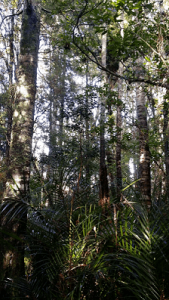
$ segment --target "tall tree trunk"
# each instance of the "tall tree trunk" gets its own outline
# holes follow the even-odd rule
[[[89,85],[88,80],[89,75],[88,72],[89,70],[88,61],[87,59],[86,68],[86,85],[85,102],[85,126],[86,144],[86,159],[85,163],[86,175],[86,186],[90,187],[90,170],[88,154],[89,154],[89,101],[88,97],[89,97],[88,93],[88,89]]]
[[[115,164],[116,166],[116,154],[115,154],[113,149],[109,148],[110,149],[106,149],[107,162],[107,166],[110,183],[110,188],[111,196],[113,200],[116,199],[116,187],[115,182],[116,176],[114,174],[113,170],[115,169],[114,166]],[[109,76],[108,80],[109,82],[109,89],[113,91],[116,81],[112,80],[113,79]],[[108,114],[110,117],[111,118],[113,113],[112,110],[112,106],[111,102],[108,101]],[[114,137],[113,136],[110,130],[110,138],[113,140]]]
[[[150,155],[148,141],[148,134],[147,115],[145,103],[145,97],[144,86],[145,85],[141,84],[137,86],[137,94],[136,98],[137,114],[138,121],[139,135],[140,156],[139,174],[140,180],[140,188],[142,195],[143,200],[148,208],[151,206],[151,188],[150,167]]]
[[[166,174],[165,187],[166,195],[166,199],[168,199],[169,197],[169,122],[168,115],[169,111],[168,102],[165,100],[169,98],[169,93],[167,93],[165,97],[164,103],[163,105],[163,109],[164,121],[163,128],[164,144],[165,162]]]
[[[60,81],[61,81],[60,103],[59,128],[59,143],[61,154],[61,158],[59,170],[59,186],[58,195],[61,200],[64,201],[63,184],[64,169],[63,164],[63,155],[64,157],[63,150],[63,146],[64,128],[64,114],[65,104],[65,100],[66,88],[65,90],[66,82],[66,57],[67,56],[63,55],[63,63]]]
[[[114,200],[116,196],[115,178],[114,177],[113,170],[113,166],[115,162],[115,156],[112,150],[107,150],[106,153],[107,159],[108,169],[108,173],[110,180],[110,188],[112,199]]]
[[[65,112],[64,114],[65,106],[66,84],[66,75],[67,65],[66,54],[54,53],[50,58],[50,74],[51,80],[49,83],[51,92],[50,93],[50,104],[49,127],[49,156],[51,160],[48,167],[48,177],[53,177],[53,184],[56,183],[56,175],[57,175],[57,185],[56,189],[49,191],[48,196],[49,204],[52,208],[58,198],[64,201],[63,184],[64,155],[63,153],[64,141],[64,122]],[[56,154],[56,149],[58,148],[60,153],[57,170],[56,174],[56,167],[54,169],[53,160]]]
[[[120,201],[121,196],[122,182],[122,177],[121,158],[121,148],[122,130],[122,105],[123,87],[123,83],[122,79],[119,78],[118,81],[118,95],[120,102],[117,106],[116,123],[117,131],[117,135],[116,154],[116,170],[117,188],[117,192],[116,190],[117,197],[117,201]],[[120,61],[119,66],[119,75],[122,75],[123,73],[123,65]],[[122,23],[122,27],[120,31],[122,38],[124,37],[123,25],[123,21]],[[122,12],[122,19],[124,19],[124,16]]]
[[[121,134],[122,122],[121,109],[121,105],[118,105],[117,108],[116,122],[117,132],[117,136],[116,153],[116,172],[117,186],[117,190],[116,192],[117,196],[117,200],[120,201],[122,185],[122,176],[121,159]]]
[[[9,43],[10,48],[10,52],[9,71],[9,97],[7,107],[7,118],[8,120],[7,125],[6,144],[6,166],[8,169],[9,165],[9,154],[11,138],[12,122],[13,111],[12,107],[12,103],[14,103],[14,95],[15,89],[13,84],[14,58],[14,9],[12,9],[11,26]]]
[[[116,154],[116,170],[117,188],[117,192],[116,190],[117,197],[117,201],[120,201],[122,185],[122,177],[121,158],[121,149],[122,127],[122,104],[121,106],[122,100],[123,91],[122,88],[122,80],[120,79],[118,79],[118,95],[120,102],[117,106],[116,123],[117,131],[117,135]],[[123,71],[123,67],[121,63],[119,65],[119,74],[122,75]]]
[[[9,168],[9,153],[11,137],[12,123],[12,104],[14,101],[14,94],[13,75],[14,55],[14,16],[11,17],[11,24],[9,40],[9,50],[10,48],[9,59],[8,69],[9,75],[9,90],[7,100],[7,127],[6,140],[5,159],[6,169]],[[1,268],[0,273],[0,280],[3,279],[4,275],[3,268],[2,269],[3,263],[3,255],[5,252],[5,243],[2,243],[0,247],[1,248],[0,255],[0,264]],[[0,233],[0,237],[1,241],[2,241],[4,237],[2,233]],[[3,292],[0,287],[0,294],[3,295]],[[12,9],[12,15],[14,14],[14,9]]]
[[[34,117],[34,111],[36,88],[37,66],[39,39],[39,19],[31,1],[26,1],[25,9],[23,13],[21,37],[19,64],[17,78],[18,80],[16,101],[14,110],[13,119],[11,142],[9,155],[10,157],[10,165],[7,180],[5,198],[13,197],[19,194],[26,196],[29,190],[30,164],[31,159],[32,141]]]
[[[109,192],[107,174],[107,169],[105,159],[105,127],[104,123],[105,121],[105,100],[103,94],[102,96],[101,104],[100,119],[100,195],[99,204],[103,207],[109,204],[110,199],[109,198]],[[107,34],[104,34],[102,37],[102,64],[105,68],[106,66],[106,61],[107,41]],[[104,78],[103,82],[105,82],[106,74],[103,74],[103,78]]]
[[[7,206],[8,200],[14,199],[19,201],[19,197],[26,198],[29,194],[30,163],[31,161],[32,137],[33,131],[34,111],[36,87],[37,67],[39,40],[39,35],[40,25],[39,18],[33,6],[31,1],[25,1],[25,5],[23,13],[21,34],[20,51],[19,63],[17,77],[18,80],[17,85],[17,92],[13,116],[11,140],[9,155],[9,167],[7,175],[6,188],[4,195],[4,207],[6,206],[6,210],[3,211],[1,221],[6,231],[13,231],[13,233],[19,236],[21,240],[10,238],[10,242],[14,247],[5,250],[3,266],[4,272],[4,277],[14,278],[24,275],[24,244],[23,237],[25,233],[27,216],[26,208],[22,214],[23,215],[18,215],[9,220],[5,215],[11,208],[11,206]]]

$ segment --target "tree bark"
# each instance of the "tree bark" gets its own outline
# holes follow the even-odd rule
[[[121,158],[121,148],[122,130],[122,102],[123,88],[123,84],[121,79],[118,79],[118,95],[120,103],[117,106],[116,123],[117,131],[117,135],[116,154],[116,170],[117,188],[116,194],[117,196],[117,201],[120,201],[121,196],[122,182],[122,177]],[[123,66],[121,62],[119,65],[119,74],[122,75],[123,71]]]
[[[107,150],[106,153],[107,159],[108,169],[108,173],[110,180],[110,188],[112,199],[114,200],[116,196],[116,191],[115,180],[113,172],[113,166],[115,163],[115,156],[113,152],[114,151]]]
[[[116,122],[117,132],[117,136],[116,153],[116,170],[117,188],[116,194],[117,196],[117,201],[120,201],[122,185],[122,176],[121,159],[121,134],[122,122],[121,109],[121,105],[118,105],[117,108]]]
[[[145,97],[144,88],[143,84],[138,86],[137,87],[137,94],[136,98],[137,112],[138,123],[139,133],[139,137],[140,157],[139,171],[140,183],[140,188],[142,195],[143,200],[144,200],[147,207],[148,209],[151,205],[151,188],[150,167],[150,155],[148,141],[148,134],[147,115],[145,103]]]
[[[34,111],[36,87],[37,67],[39,40],[40,25],[39,18],[31,2],[32,1],[25,1],[25,5],[23,13],[21,34],[20,51],[19,63],[17,75],[17,90],[14,110],[12,124],[12,129],[9,156],[9,166],[7,174],[6,188],[3,197],[4,202],[3,203],[4,210],[1,216],[1,224],[5,231],[12,232],[20,238],[19,240],[11,237],[9,242],[9,236],[4,236],[5,240],[13,246],[9,249],[5,248],[4,255],[3,267],[4,273],[4,277],[14,278],[24,275],[24,240],[23,240],[26,228],[27,215],[26,206],[21,215],[19,212],[15,217],[7,218],[6,216],[9,212],[13,204],[7,205],[12,200],[19,201],[21,197],[28,200],[29,190],[30,167],[31,157],[34,116]]]
[[[39,39],[39,31],[40,25],[38,16],[31,2],[27,2],[23,13],[21,37],[19,65],[17,75],[17,94],[15,102],[15,106],[13,116],[12,132],[9,155],[10,165],[7,176],[5,198],[12,197],[18,195],[27,196],[29,189],[30,165],[31,158],[32,142],[34,115],[34,111],[36,88],[37,66]]]
[[[86,146],[86,159],[85,163],[86,177],[86,186],[90,187],[90,168],[88,155],[89,153],[89,146],[90,142],[89,129],[89,101],[88,97],[89,97],[88,93],[88,89],[89,85],[88,81],[89,73],[88,75],[89,70],[88,61],[87,59],[86,66],[86,85],[85,102],[85,128]]]
[[[169,111],[168,106],[168,102],[165,100],[168,99],[169,93],[167,93],[165,97],[165,98],[163,106],[163,110],[164,122],[163,127],[164,145],[165,161],[166,177],[165,184],[166,200],[169,198],[169,126],[168,113]]]
[[[14,16],[12,16],[11,19],[11,26],[9,43],[10,45],[10,52],[9,71],[9,96],[7,106],[7,120],[8,118],[7,125],[6,144],[6,166],[8,169],[9,165],[9,154],[11,138],[12,125],[12,121],[13,111],[12,104],[14,101],[14,93],[15,89],[13,83],[13,75],[14,57]],[[12,14],[14,14],[14,9],[12,9]]]
[[[110,200],[109,195],[108,181],[107,176],[107,168],[105,160],[105,136],[104,138],[105,133],[105,129],[104,125],[105,119],[105,100],[103,94],[102,97],[101,103],[100,120],[100,192],[99,203],[102,207],[106,207],[104,206],[109,205]],[[107,36],[105,33],[102,37],[102,65],[105,66],[106,66],[106,61],[107,41]],[[103,74],[103,83],[105,82],[106,74]]]

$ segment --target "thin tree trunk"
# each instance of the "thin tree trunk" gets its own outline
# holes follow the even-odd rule
[[[109,192],[107,174],[107,169],[105,159],[105,128],[104,124],[105,120],[105,100],[103,94],[102,96],[101,106],[100,119],[100,195],[99,204],[103,207],[109,204],[110,199],[109,198]],[[106,61],[107,41],[107,34],[104,34],[102,37],[102,65],[106,67]],[[105,83],[105,78],[106,76],[104,73],[103,77]]]
[[[113,173],[113,166],[115,162],[115,156],[113,152],[114,151],[107,150],[106,153],[107,159],[108,169],[108,173],[110,180],[110,188],[112,199],[114,199],[116,195],[116,191],[115,182],[114,184],[115,179]]]
[[[121,158],[121,148],[122,130],[122,104],[121,106],[122,100],[123,91],[122,84],[122,80],[120,79],[118,79],[118,95],[120,102],[117,106],[116,123],[117,131],[117,135],[116,154],[116,170],[117,188],[117,192],[116,190],[117,197],[117,201],[120,201],[122,185],[122,177]],[[119,65],[119,74],[122,75],[123,71],[123,67],[121,63]]]
[[[138,123],[139,133],[140,156],[139,174],[140,180],[140,188],[142,195],[143,200],[144,200],[147,207],[149,208],[151,205],[151,188],[150,167],[150,155],[148,141],[148,134],[147,115],[145,103],[145,97],[144,88],[143,84],[137,87],[137,94],[136,98],[137,112]]]
[[[11,138],[12,124],[12,118],[13,114],[12,103],[14,103],[14,97],[15,89],[13,85],[13,75],[14,57],[14,14],[14,9],[12,9],[12,14],[13,16],[11,18],[11,24],[10,41],[9,39],[10,47],[10,53],[9,72],[9,97],[7,107],[7,118],[8,120],[7,125],[6,144],[6,166],[8,169],[9,165],[9,154]]]
[[[110,149],[110,148],[106,150],[107,164],[108,173],[110,181],[110,190],[112,198],[113,199],[117,198],[116,197],[116,190],[115,181],[115,177],[113,173],[113,169],[115,164],[116,164],[116,158],[113,149]],[[115,85],[115,81],[112,80],[110,76],[109,78],[109,86],[110,90],[113,90]],[[111,104],[112,103],[108,102],[108,114],[110,117],[111,119],[113,111],[112,110]],[[113,136],[111,132],[110,134],[110,138],[113,139]]]
[[[89,86],[88,77],[89,77],[88,70],[88,61],[87,59],[86,68],[86,84],[85,105],[85,127],[86,145],[86,159],[85,163],[86,175],[86,186],[90,187],[90,174],[89,157],[88,159],[89,151],[89,145],[90,143],[89,138],[90,140],[89,131],[89,101],[88,96],[89,98],[88,91],[88,84]]]
[[[121,160],[121,134],[122,122],[121,109],[121,105],[118,105],[117,108],[116,122],[117,132],[117,136],[116,153],[116,170],[117,186],[117,190],[116,192],[117,196],[117,200],[120,201],[122,185],[122,177]]]
[[[169,197],[169,132],[168,134],[169,128],[169,122],[168,115],[169,111],[168,106],[168,102],[166,100],[167,97],[165,97],[163,108],[164,114],[163,113],[164,117],[163,131],[164,139],[164,146],[165,160],[166,176],[165,185],[166,195],[166,199],[168,199]],[[166,96],[169,96],[169,94],[168,92]]]
[[[121,197],[122,183],[122,177],[121,158],[121,148],[122,130],[122,104],[123,88],[123,84],[122,79],[119,78],[118,81],[118,95],[120,102],[117,106],[116,123],[117,131],[117,135],[116,154],[116,170],[117,188],[117,192],[116,190],[117,197],[117,201],[119,202]],[[122,75],[123,73],[123,66],[121,62],[119,64],[119,74]],[[122,27],[120,31],[122,38],[124,37],[123,26],[123,21],[122,23]],[[121,18],[124,19],[123,12]]]
[[[86,69],[86,95],[85,99],[86,101],[85,106],[85,110],[86,114],[85,112],[86,118],[85,117],[86,126],[86,151],[88,154],[89,148],[89,124],[88,109],[89,104],[88,101],[88,62],[87,60]],[[89,168],[88,157],[86,157],[86,177],[88,180],[89,172]]]
[[[64,201],[63,184],[63,146],[64,125],[64,118],[65,100],[65,92],[66,80],[65,82],[66,76],[66,57],[64,54],[63,59],[63,65],[61,75],[61,79],[60,77],[61,82],[61,86],[60,101],[60,107],[59,126],[59,143],[61,154],[61,160],[59,170],[59,198],[63,200],[61,201]]]

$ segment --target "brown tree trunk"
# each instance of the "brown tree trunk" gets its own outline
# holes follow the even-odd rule
[[[116,153],[116,172],[117,186],[117,190],[116,192],[117,196],[117,200],[120,201],[122,185],[122,177],[121,160],[121,134],[122,122],[121,109],[121,105],[118,105],[117,108],[116,122],[117,132],[117,136]]]
[[[86,186],[90,187],[90,170],[88,154],[89,154],[89,142],[90,144],[89,138],[90,140],[89,133],[89,107],[88,90],[88,61],[87,59],[86,68],[86,86],[85,103],[85,128],[86,144],[86,159],[85,163],[86,175]]]
[[[59,169],[59,191],[58,195],[60,199],[64,202],[63,183],[63,177],[64,175],[62,159],[63,161],[63,145],[64,127],[64,113],[65,105],[66,83],[66,57],[64,54],[63,59],[63,63],[61,75],[60,81],[61,79],[61,85],[60,100],[60,104],[59,123],[59,143],[61,154],[61,163]]]
[[[115,181],[116,177],[113,172],[113,169],[115,169],[116,161],[116,154],[113,149],[110,148],[106,150],[107,162],[107,166],[110,183],[110,190],[112,199],[115,200],[116,198],[116,188]],[[109,87],[113,92],[114,87],[116,82],[110,77],[108,78],[109,82]],[[112,107],[111,102],[108,102],[108,114],[110,117],[111,119],[112,115]],[[113,136],[111,132],[110,135],[110,137],[113,141]]]
[[[168,106],[168,102],[165,100],[169,98],[169,93],[167,93],[166,97],[165,95],[164,105],[163,103],[164,119],[163,129],[164,141],[164,147],[165,159],[166,177],[165,183],[166,197],[166,201],[169,197],[169,126],[168,113],[169,111]]]
[[[109,196],[109,192],[107,174],[107,168],[105,160],[105,124],[104,126],[105,118],[105,100],[103,94],[102,97],[101,102],[100,121],[100,191],[99,204],[103,207],[104,207],[109,204],[110,199]],[[105,33],[102,37],[102,65],[106,67],[106,60],[107,42],[107,36]],[[106,74],[103,74],[103,78],[104,78],[103,82],[105,82]]]
[[[3,205],[5,209],[1,219],[1,224],[6,231],[12,231],[15,235],[19,236],[20,240],[12,238],[10,238],[11,249],[5,249],[3,266],[4,272],[4,277],[8,277],[12,278],[24,275],[24,243],[23,238],[25,233],[26,227],[27,213],[26,208],[22,211],[22,215],[18,214],[10,219],[5,216],[12,207],[13,203],[8,206],[7,205],[13,198],[17,204],[20,198],[21,197],[26,200],[29,194],[30,162],[31,162],[32,137],[33,131],[34,111],[36,87],[37,67],[40,23],[36,12],[31,2],[32,1],[25,1],[25,7],[23,12],[20,51],[19,64],[17,76],[17,91],[15,104],[12,123],[12,130],[9,154],[9,166],[7,174],[6,189],[4,193],[4,200]],[[9,237],[4,237],[9,242]],[[16,205],[16,209],[20,206]]]
[[[107,159],[108,169],[108,173],[110,180],[110,188],[112,199],[115,199],[116,193],[115,180],[113,172],[113,166],[115,163],[115,156],[113,152],[114,151],[107,150],[106,153]]]
[[[99,204],[103,207],[109,204],[109,190],[108,185],[107,172],[107,168],[105,160],[105,142],[103,129],[101,129],[100,138],[100,197]],[[101,125],[102,127],[102,124]]]
[[[116,134],[117,139],[116,150],[116,170],[117,188],[116,194],[117,196],[117,201],[120,201],[121,196],[122,182],[122,177],[121,158],[121,148],[122,130],[122,105],[123,87],[123,83],[121,79],[118,79],[118,97],[120,102],[117,106],[116,122],[117,132],[117,136]],[[123,67],[122,63],[119,63],[119,74],[122,75],[123,73]]]
[[[139,170],[140,184],[140,188],[142,195],[143,200],[148,208],[151,206],[151,188],[150,167],[150,155],[148,141],[148,134],[147,115],[145,103],[145,99],[144,86],[140,84],[137,87],[136,106],[137,104],[137,114],[139,133],[140,158]]]

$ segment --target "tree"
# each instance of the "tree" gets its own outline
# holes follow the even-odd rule
[[[100,197],[99,202],[102,207],[104,207],[107,205],[109,205],[109,192],[107,174],[107,168],[105,160],[105,131],[104,127],[105,119],[105,99],[103,95],[100,97],[104,98],[101,100],[100,117]],[[106,67],[106,61],[107,43],[107,36],[105,33],[102,37],[102,65]],[[106,83],[106,74],[103,73],[103,83]]]
[[[29,202],[29,186],[30,172],[31,154],[34,114],[36,88],[37,61],[38,57],[39,35],[40,22],[38,14],[31,1],[25,1],[22,20],[21,36],[20,49],[19,64],[17,72],[17,89],[12,119],[12,125],[10,146],[9,155],[9,167],[7,171],[7,175],[6,188],[4,192],[3,203],[3,214],[1,218],[1,225],[8,230],[11,230],[20,237],[18,241],[13,240],[14,245],[14,249],[4,249],[4,277],[12,277],[24,275],[24,245],[23,238],[26,228],[27,210],[23,209],[20,216],[19,222],[17,217],[11,221],[5,218],[4,215],[10,208],[10,203],[8,206],[8,201],[12,199],[19,199],[21,198]]]
[[[144,85],[141,85],[137,86],[137,94],[136,99],[138,123],[139,135],[140,156],[139,174],[140,182],[140,187],[142,196],[144,201],[148,208],[151,206],[151,188],[150,167],[150,156],[148,138],[148,134],[147,117],[145,101]]]
[[[21,34],[20,53],[19,64],[17,72],[17,77],[18,81],[17,86],[17,95],[16,97],[13,115],[10,151],[9,155],[10,157],[10,169],[8,175],[8,179],[6,183],[6,187],[5,198],[12,197],[20,192],[23,197],[26,196],[29,190],[30,165],[31,157],[31,148],[33,129],[35,96],[36,92],[36,84],[37,64],[39,40],[39,18],[31,2],[26,0],[23,14]],[[12,194],[14,189],[16,194]]]

